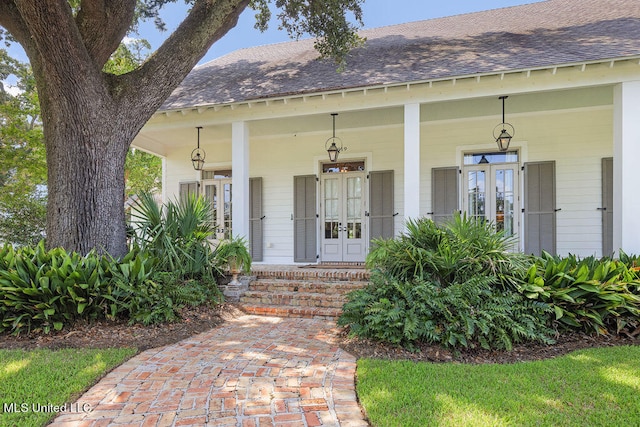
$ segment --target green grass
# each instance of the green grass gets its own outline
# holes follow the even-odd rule
[[[39,411],[37,406],[60,405],[75,399],[105,373],[135,354],[136,349],[68,349],[53,351],[43,349],[30,351],[20,350],[0,350],[0,427],[13,426],[25,427],[45,425],[55,414]],[[15,403],[26,411],[12,411],[6,406]],[[32,409],[36,404],[36,411]]]
[[[361,359],[358,363],[357,389],[360,401],[374,427],[450,426],[640,426],[640,347],[630,346],[583,350],[556,359],[534,362],[498,365],[439,364]]]

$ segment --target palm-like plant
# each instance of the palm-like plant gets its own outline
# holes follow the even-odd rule
[[[523,281],[531,261],[528,256],[508,251],[514,246],[514,240],[501,231],[496,231],[491,224],[465,215],[456,214],[451,220],[443,225],[438,225],[429,219],[408,220],[406,231],[399,238],[387,240],[377,240],[367,259],[367,267],[380,269],[398,280],[409,281],[416,279],[425,279],[446,287],[453,283],[463,283],[477,275],[491,276],[495,284],[514,289]]]
[[[205,275],[212,276],[215,272],[215,266],[212,248],[207,238],[215,232],[209,201],[202,197],[191,196],[176,202],[171,201],[165,204],[163,210],[156,202],[151,194],[146,193],[139,196],[139,201],[132,211],[132,222],[134,230],[134,242],[142,249],[150,252],[160,259],[162,270],[177,272],[186,277],[201,277]]]

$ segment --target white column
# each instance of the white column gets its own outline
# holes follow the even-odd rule
[[[640,198],[638,194],[640,179],[640,81],[620,83],[614,89],[614,127],[613,131],[614,143],[614,156],[613,199],[614,207],[613,230],[613,248],[616,252],[621,249],[628,254],[640,254]]]
[[[420,201],[421,197],[420,184],[420,104],[406,104],[404,107],[404,217],[405,221],[411,218],[418,218],[420,215]]]
[[[249,130],[247,122],[232,122],[232,225],[233,235],[248,239],[249,233]]]

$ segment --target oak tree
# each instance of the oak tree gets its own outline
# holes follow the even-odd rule
[[[124,176],[125,160],[130,144],[141,128],[214,43],[236,25],[239,16],[249,5],[257,11],[257,27],[264,28],[270,17],[270,2],[277,8],[280,25],[296,38],[306,33],[317,38],[316,46],[320,53],[342,62],[350,48],[358,44],[355,25],[349,19],[350,14],[361,25],[361,0],[192,0],[190,10],[181,24],[146,61],[134,70],[123,74],[114,74],[104,70],[104,66],[125,37],[141,19],[158,18],[161,7],[171,0],[0,0],[0,26],[23,47],[29,59],[36,81],[42,117],[48,174],[47,244],[85,253],[94,248],[119,257],[126,252],[125,219],[123,204],[125,185]]]

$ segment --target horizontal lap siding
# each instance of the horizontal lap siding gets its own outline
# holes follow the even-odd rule
[[[565,111],[557,111],[530,115],[520,114],[509,119],[516,128],[516,136],[512,143],[516,148],[526,142],[526,158],[521,158],[521,165],[525,162],[556,160],[556,208],[562,209],[557,214],[556,248],[559,255],[571,253],[582,256],[601,255],[602,240],[601,233],[601,212],[597,210],[601,203],[601,158],[613,155],[612,128],[612,111],[610,107]],[[421,186],[424,195],[421,200],[421,214],[431,213],[431,168],[456,166],[462,164],[455,147],[463,147],[494,150],[495,144],[491,142],[491,130],[496,123],[487,119],[468,119],[464,120],[441,122],[423,122],[421,132],[422,145],[421,150],[422,175]]]

